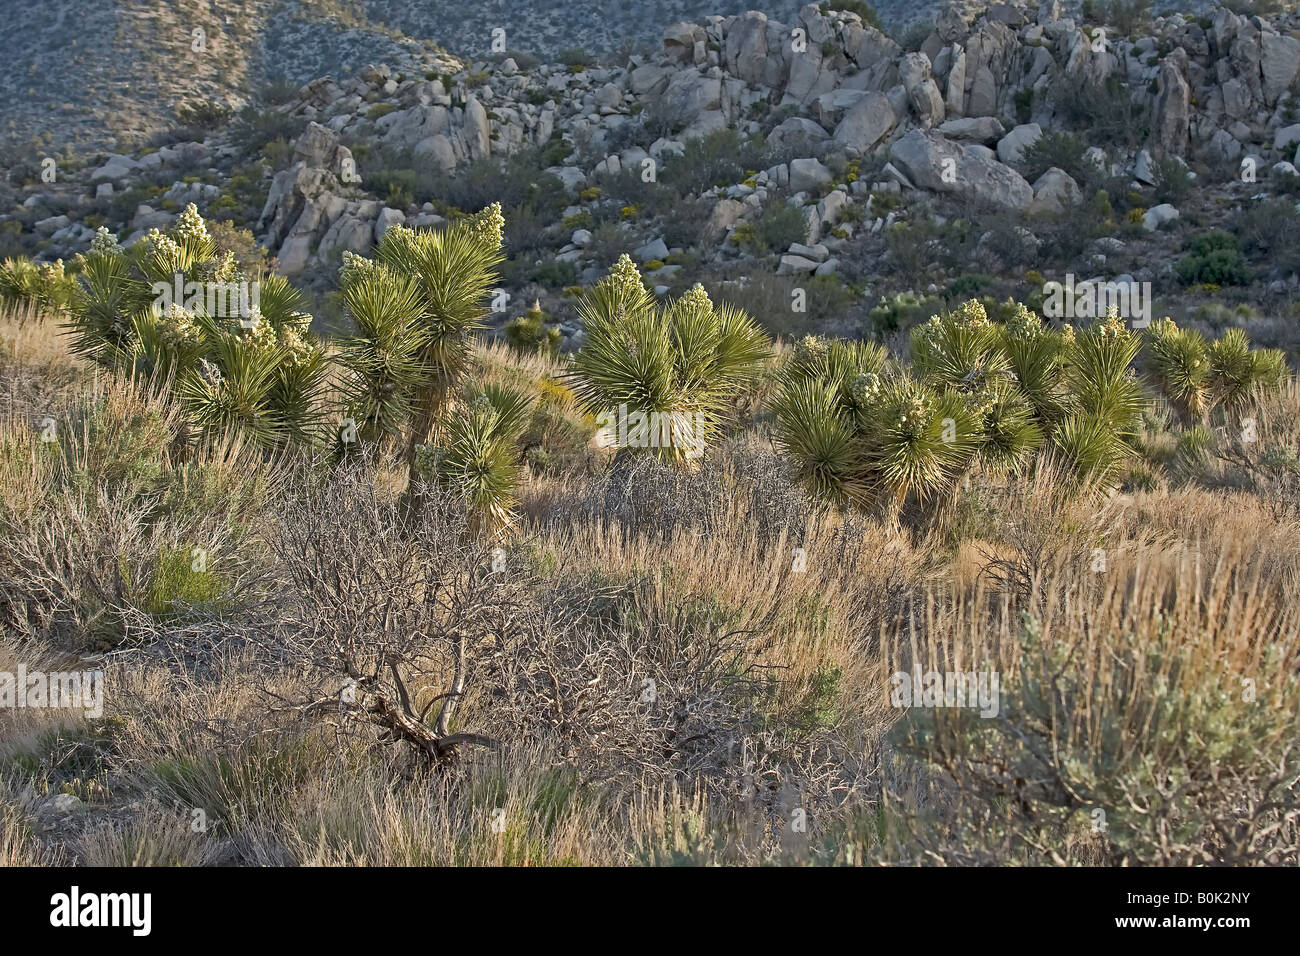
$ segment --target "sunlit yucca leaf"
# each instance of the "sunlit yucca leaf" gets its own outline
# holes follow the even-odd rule
[[[974,399],[983,435],[979,450],[979,460],[986,471],[997,475],[1022,472],[1044,441],[1043,429],[1036,420],[1033,406],[1025,395],[1008,381],[995,383],[987,393]]]
[[[839,505],[867,503],[870,488],[866,479],[864,449],[850,414],[840,407],[836,389],[832,384],[812,379],[801,379],[783,387],[774,401],[776,440],[791,457],[795,479],[814,498]]]
[[[981,438],[980,422],[961,394],[951,391],[938,393],[923,383],[904,377],[886,383],[871,413],[867,437],[869,466],[882,487],[880,491],[900,507],[909,495],[925,501],[950,491],[970,466],[978,451]]]
[[[1147,334],[1147,362],[1158,389],[1183,422],[1199,421],[1210,408],[1210,364],[1206,341],[1198,331],[1179,328],[1170,318],[1153,325]]]

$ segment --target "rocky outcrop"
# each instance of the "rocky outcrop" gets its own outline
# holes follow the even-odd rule
[[[940,193],[965,193],[991,205],[1015,209],[1027,207],[1034,198],[1033,189],[1017,172],[987,155],[989,151],[976,146],[964,146],[951,142],[938,133],[914,130],[895,142],[890,151],[890,159],[916,187]]]

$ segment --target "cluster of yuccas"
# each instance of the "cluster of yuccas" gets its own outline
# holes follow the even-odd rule
[[[972,472],[1000,475],[1023,473],[1048,456],[1081,482],[1103,483],[1115,476],[1129,456],[1148,399],[1134,367],[1143,339],[1113,314],[1087,330],[1048,329],[1027,309],[1011,302],[1006,322],[992,321],[979,301],[968,301],[946,317],[935,317],[914,331],[912,368],[891,361],[876,345],[804,339],[786,368],[775,404],[777,437],[790,454],[797,477],[815,497],[841,505],[883,506],[896,512],[910,502],[943,501]],[[1286,372],[1280,353],[1251,352],[1243,334],[1230,332],[1208,351],[1218,350],[1190,380],[1200,386],[1198,415],[1213,401],[1240,410],[1258,385],[1277,382]],[[1165,321],[1150,334],[1159,387],[1185,404],[1192,393],[1171,391],[1180,352],[1170,345],[1172,322]]]
[[[512,524],[515,491],[520,475],[519,436],[529,419],[530,397],[499,387],[470,388],[464,384],[474,333],[483,327],[487,298],[493,289],[501,261],[504,223],[499,204],[492,204],[473,216],[458,220],[440,232],[394,227],[385,234],[370,260],[346,252],[340,276],[341,297],[358,333],[340,342],[339,361],[345,371],[342,385],[349,417],[355,424],[357,443],[391,443],[403,449],[409,473],[408,503],[418,509],[422,482],[436,482],[466,499],[476,526],[495,533]],[[352,436],[344,435],[344,451]]]
[[[1085,482],[1111,479],[1129,456],[1147,398],[1133,367],[1144,341],[1113,315],[1088,330],[1048,329],[1026,308],[1009,302],[1004,321],[993,321],[977,301],[915,329],[911,367],[892,361],[880,345],[805,338],[783,370],[774,408],[777,439],[788,450],[796,477],[816,498],[842,505],[900,507],[947,496],[974,470],[996,475],[1021,474],[1047,455]],[[519,439],[530,418],[531,397],[505,388],[469,384],[470,353],[501,263],[504,223],[497,203],[440,231],[391,228],[368,259],[345,252],[339,294],[358,331],[337,345],[344,409],[336,450],[342,455],[379,444],[401,449],[409,475],[408,502],[418,509],[423,483],[436,482],[464,497],[476,527],[496,532],[511,526],[521,468]],[[169,233],[151,232],[128,253],[103,229],[78,263],[79,276],[65,307],[77,352],[174,386],[190,421],[205,431],[238,433],[266,448],[328,440],[324,390],[330,357],[309,334],[297,292],[279,275],[260,276],[257,309],[237,316],[187,301],[160,307],[154,289],[243,282],[232,255],[221,255],[192,204]],[[567,376],[586,412],[666,423],[666,433],[619,449],[623,456],[641,447],[679,467],[691,468],[732,416],[737,396],[756,380],[770,354],[768,338],[744,311],[713,302],[699,285],[663,304],[646,287],[631,260],[626,255],[578,304],[587,337]],[[1280,383],[1287,371],[1280,352],[1251,350],[1244,334],[1234,329],[1212,344],[1166,319],[1147,332],[1149,367],[1159,390],[1184,420],[1204,419],[1215,406],[1237,416],[1260,386]],[[30,284],[57,278],[9,268],[9,278]]]
[[[1147,334],[1146,362],[1160,393],[1183,424],[1203,424],[1217,408],[1229,419],[1238,419],[1258,389],[1279,387],[1285,380],[1288,372],[1284,354],[1276,349],[1251,350],[1247,334],[1241,329],[1229,329],[1216,341],[1210,342],[1198,331],[1178,327],[1172,319],[1167,318],[1152,325]]]
[[[66,271],[63,259],[50,263],[35,263],[25,258],[5,259],[0,265],[0,303],[8,305],[22,305],[30,303],[46,313],[67,314],[76,293],[77,283],[75,273]]]
[[[327,353],[307,334],[311,316],[299,310],[300,294],[282,277],[272,274],[252,279],[258,290],[256,307],[238,302],[228,292],[251,280],[239,272],[232,254],[220,255],[200,215],[191,203],[168,234],[153,230],[127,252],[102,228],[80,263],[79,281],[67,310],[74,350],[106,366],[125,368],[159,384],[171,383],[190,421],[207,433],[234,432],[266,449],[318,439],[322,416],[320,398],[328,367]],[[182,290],[182,301],[160,302],[155,287]]]

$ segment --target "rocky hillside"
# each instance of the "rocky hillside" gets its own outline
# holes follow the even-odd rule
[[[620,251],[635,250],[661,294],[693,281],[764,288],[771,309],[769,278],[820,278],[812,313],[860,328],[883,295],[904,291],[932,295],[963,281],[995,292],[1031,271],[1155,283],[1171,313],[1185,306],[1195,286],[1239,286],[1256,301],[1297,288],[1296,265],[1278,243],[1296,224],[1266,200],[1292,192],[1300,135],[1300,14],[1245,17],[1224,9],[1156,18],[1132,36],[1065,16],[1062,4],[999,3],[976,15],[963,4],[944,7],[915,51],[851,14],[806,6],[786,22],[758,12],[669,25],[653,55],[634,55],[615,68],[546,63],[526,70],[513,57],[467,62],[438,53],[412,53],[404,66],[372,65],[349,77],[320,77],[256,120],[154,151],[106,156],[49,184],[31,175],[13,193],[3,235],[52,259],[82,250],[100,224],[132,241],[194,200],[205,214],[249,228],[287,276],[326,291],[344,249],[363,254],[393,224],[432,225],[498,198],[506,206],[511,259],[505,277],[519,304],[541,299],[571,337],[581,334],[566,306],[566,289],[594,280]],[[1244,271],[1192,281],[1178,272],[1180,255],[1197,234],[1264,214],[1280,216],[1276,223],[1245,222],[1234,238]],[[783,332],[788,317],[768,316],[768,326]]]

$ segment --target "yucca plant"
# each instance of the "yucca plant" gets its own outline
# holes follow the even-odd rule
[[[520,436],[527,425],[532,402],[528,396],[500,386],[486,386],[448,414],[443,415],[435,428],[433,441],[416,448],[417,480],[433,481],[460,497],[468,506],[471,529],[495,535],[511,529],[515,522],[515,493],[521,477]]]
[[[0,303],[15,305],[32,305],[44,311],[57,314],[65,313],[71,306],[76,290],[76,274],[66,272],[63,260],[59,259],[52,263],[37,264],[26,258],[21,257],[17,259],[6,259],[0,265]]]
[[[1248,336],[1242,329],[1233,328],[1226,331],[1223,336],[1209,347],[1208,387],[1214,404],[1221,406],[1226,414],[1234,418],[1238,417],[1251,402],[1258,389],[1278,389],[1286,380],[1288,373],[1285,357],[1281,351],[1272,349],[1251,350]]]
[[[1126,326],[1113,308],[1106,318],[1075,334],[1064,369],[1069,411],[1050,433],[1051,445],[1058,458],[1070,466],[1073,475],[1083,483],[1097,486],[1111,480],[1133,453],[1132,442],[1136,439],[1147,400],[1132,364],[1141,350],[1141,339]]]
[[[1018,388],[1032,406],[1035,419],[1045,429],[1049,429],[1062,419],[1070,409],[1071,402],[1064,373],[1074,344],[1074,331],[1069,326],[1056,330],[1046,329],[1039,318],[1022,304],[1013,303],[1010,315],[1001,330],[1001,345]]]
[[[250,280],[239,272],[232,254],[219,251],[195,205],[190,204],[167,234],[154,229],[127,253],[105,229],[100,230],[83,260],[79,285],[68,319],[74,350],[105,366],[123,368],[157,384],[173,383],[189,422],[208,432],[236,431],[262,448],[319,440],[323,418],[321,396],[328,370],[328,356],[308,332],[311,316],[300,310],[301,295],[280,275],[255,276],[256,302],[239,294]]]
[[[1179,328],[1172,319],[1166,318],[1150,327],[1147,333],[1146,361],[1158,389],[1183,424],[1201,421],[1209,410],[1211,404],[1209,348],[1203,335],[1194,330]]]
[[[884,383],[865,416],[866,463],[878,497],[900,509],[911,494],[922,504],[949,493],[969,470],[979,452],[983,438],[980,417],[963,394],[951,389],[939,391],[908,376]]]
[[[976,392],[994,383],[1006,380],[1010,373],[1010,361],[1002,345],[1000,330],[988,317],[983,305],[976,300],[969,300],[947,317],[933,316],[929,322],[914,329],[912,334],[913,364],[917,374],[937,388],[950,388],[964,392]]]
[[[699,284],[662,308],[644,285],[630,257],[623,255],[607,276],[581,299],[577,308],[584,321],[586,340],[567,376],[583,409],[616,425],[623,456],[640,447],[680,467],[692,468],[731,415],[735,398],[756,379],[770,351],[767,336],[744,311],[725,304],[714,304]],[[630,431],[624,416],[634,421]]]
[[[417,475],[417,448],[428,443],[439,420],[449,413],[454,390],[467,365],[473,333],[483,327],[487,297],[497,280],[497,268],[504,259],[502,247],[504,224],[499,204],[492,204],[473,216],[454,222],[443,230],[414,229],[399,226],[389,230],[375,250],[373,261],[346,252],[340,275],[341,296],[359,333],[341,344],[340,360],[347,372],[343,391],[362,440],[398,442],[404,447],[413,489]]]

